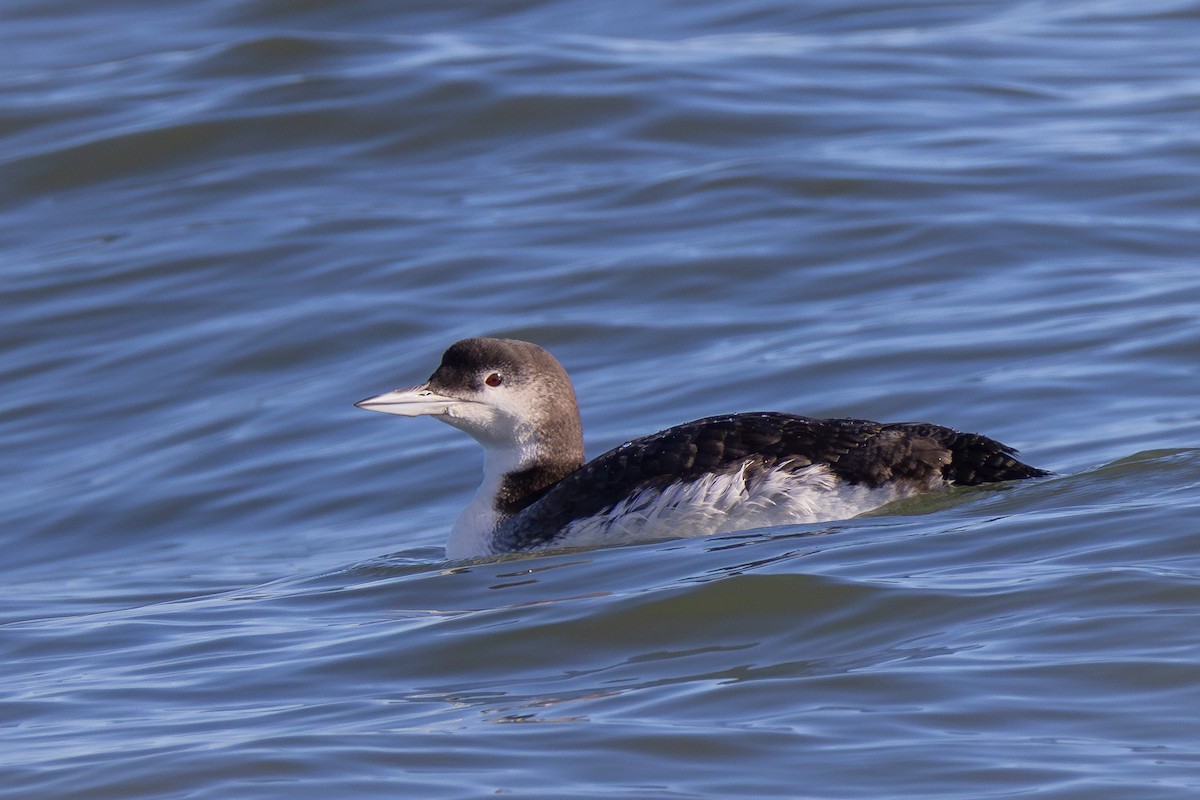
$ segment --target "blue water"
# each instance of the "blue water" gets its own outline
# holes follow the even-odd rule
[[[457,4],[206,0],[183,4],[8,0],[0,14],[0,548],[0,798],[712,798],[1194,798],[1200,791],[1200,325],[1200,3],[1100,2],[598,4],[573,0]],[[812,415],[932,421],[997,437],[1057,476],[1033,484],[949,492],[847,522],[497,561],[446,563],[441,546],[479,478],[478,446],[445,425],[362,413],[353,401],[426,378],[448,343],[471,334],[529,338],[553,351],[575,378],[591,456],[634,436],[707,414],[768,408]]]

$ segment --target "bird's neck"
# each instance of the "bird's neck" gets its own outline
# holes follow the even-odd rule
[[[446,549],[447,558],[463,558],[493,551],[491,544],[494,533],[499,526],[537,500],[559,481],[583,466],[583,448],[581,436],[578,442],[561,442],[556,446],[548,446],[543,442],[533,445],[485,446],[484,477],[478,490],[453,527]]]

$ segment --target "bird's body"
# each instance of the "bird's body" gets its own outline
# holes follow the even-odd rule
[[[582,546],[725,532],[777,525],[849,518],[896,499],[950,485],[969,485],[1035,477],[1048,473],[1015,460],[1014,450],[989,438],[927,423],[881,423],[851,419],[818,419],[775,412],[740,413],[692,421],[624,444],[584,464],[581,426],[573,388],[562,365],[539,346],[515,340],[467,339],[452,345],[428,383],[361,401],[359,407],[410,416],[431,415],[471,434],[485,449],[484,483],[452,529],[446,555],[458,558],[555,546]]]

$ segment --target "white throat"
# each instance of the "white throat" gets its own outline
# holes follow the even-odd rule
[[[506,475],[525,468],[534,463],[536,450],[532,445],[515,445],[511,444],[504,446],[495,444],[485,445],[483,480],[469,504],[465,507],[452,528],[446,547],[446,556],[450,559],[462,559],[495,553],[494,533],[505,518],[496,508],[496,499]]]

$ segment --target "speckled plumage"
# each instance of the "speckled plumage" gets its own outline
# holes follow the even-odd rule
[[[812,465],[824,465],[842,482],[872,488],[897,483],[901,495],[925,491],[944,484],[971,485],[1043,476],[1048,473],[1017,461],[1014,450],[987,437],[926,423],[882,423],[853,419],[818,419],[776,412],[756,412],[706,418],[682,424],[613,448],[545,489],[527,494],[524,506],[510,505],[512,519],[499,530],[504,549],[521,550],[551,544],[573,520],[599,514],[647,487],[662,489],[669,483],[693,481],[708,473],[741,471],[746,481],[763,472],[799,473]]]
[[[526,341],[478,338],[452,344],[428,383],[361,401],[360,407],[408,416],[429,415],[470,433],[485,449],[484,483],[455,525],[446,552],[453,558],[542,547],[709,533],[768,525],[844,518],[875,508],[893,499],[948,485],[968,485],[1037,477],[1048,473],[1017,461],[1014,450],[987,437],[926,423],[882,423],[851,419],[818,419],[776,412],[734,414],[697,420],[628,442],[585,464],[580,420],[573,387],[562,365],[543,349]]]

